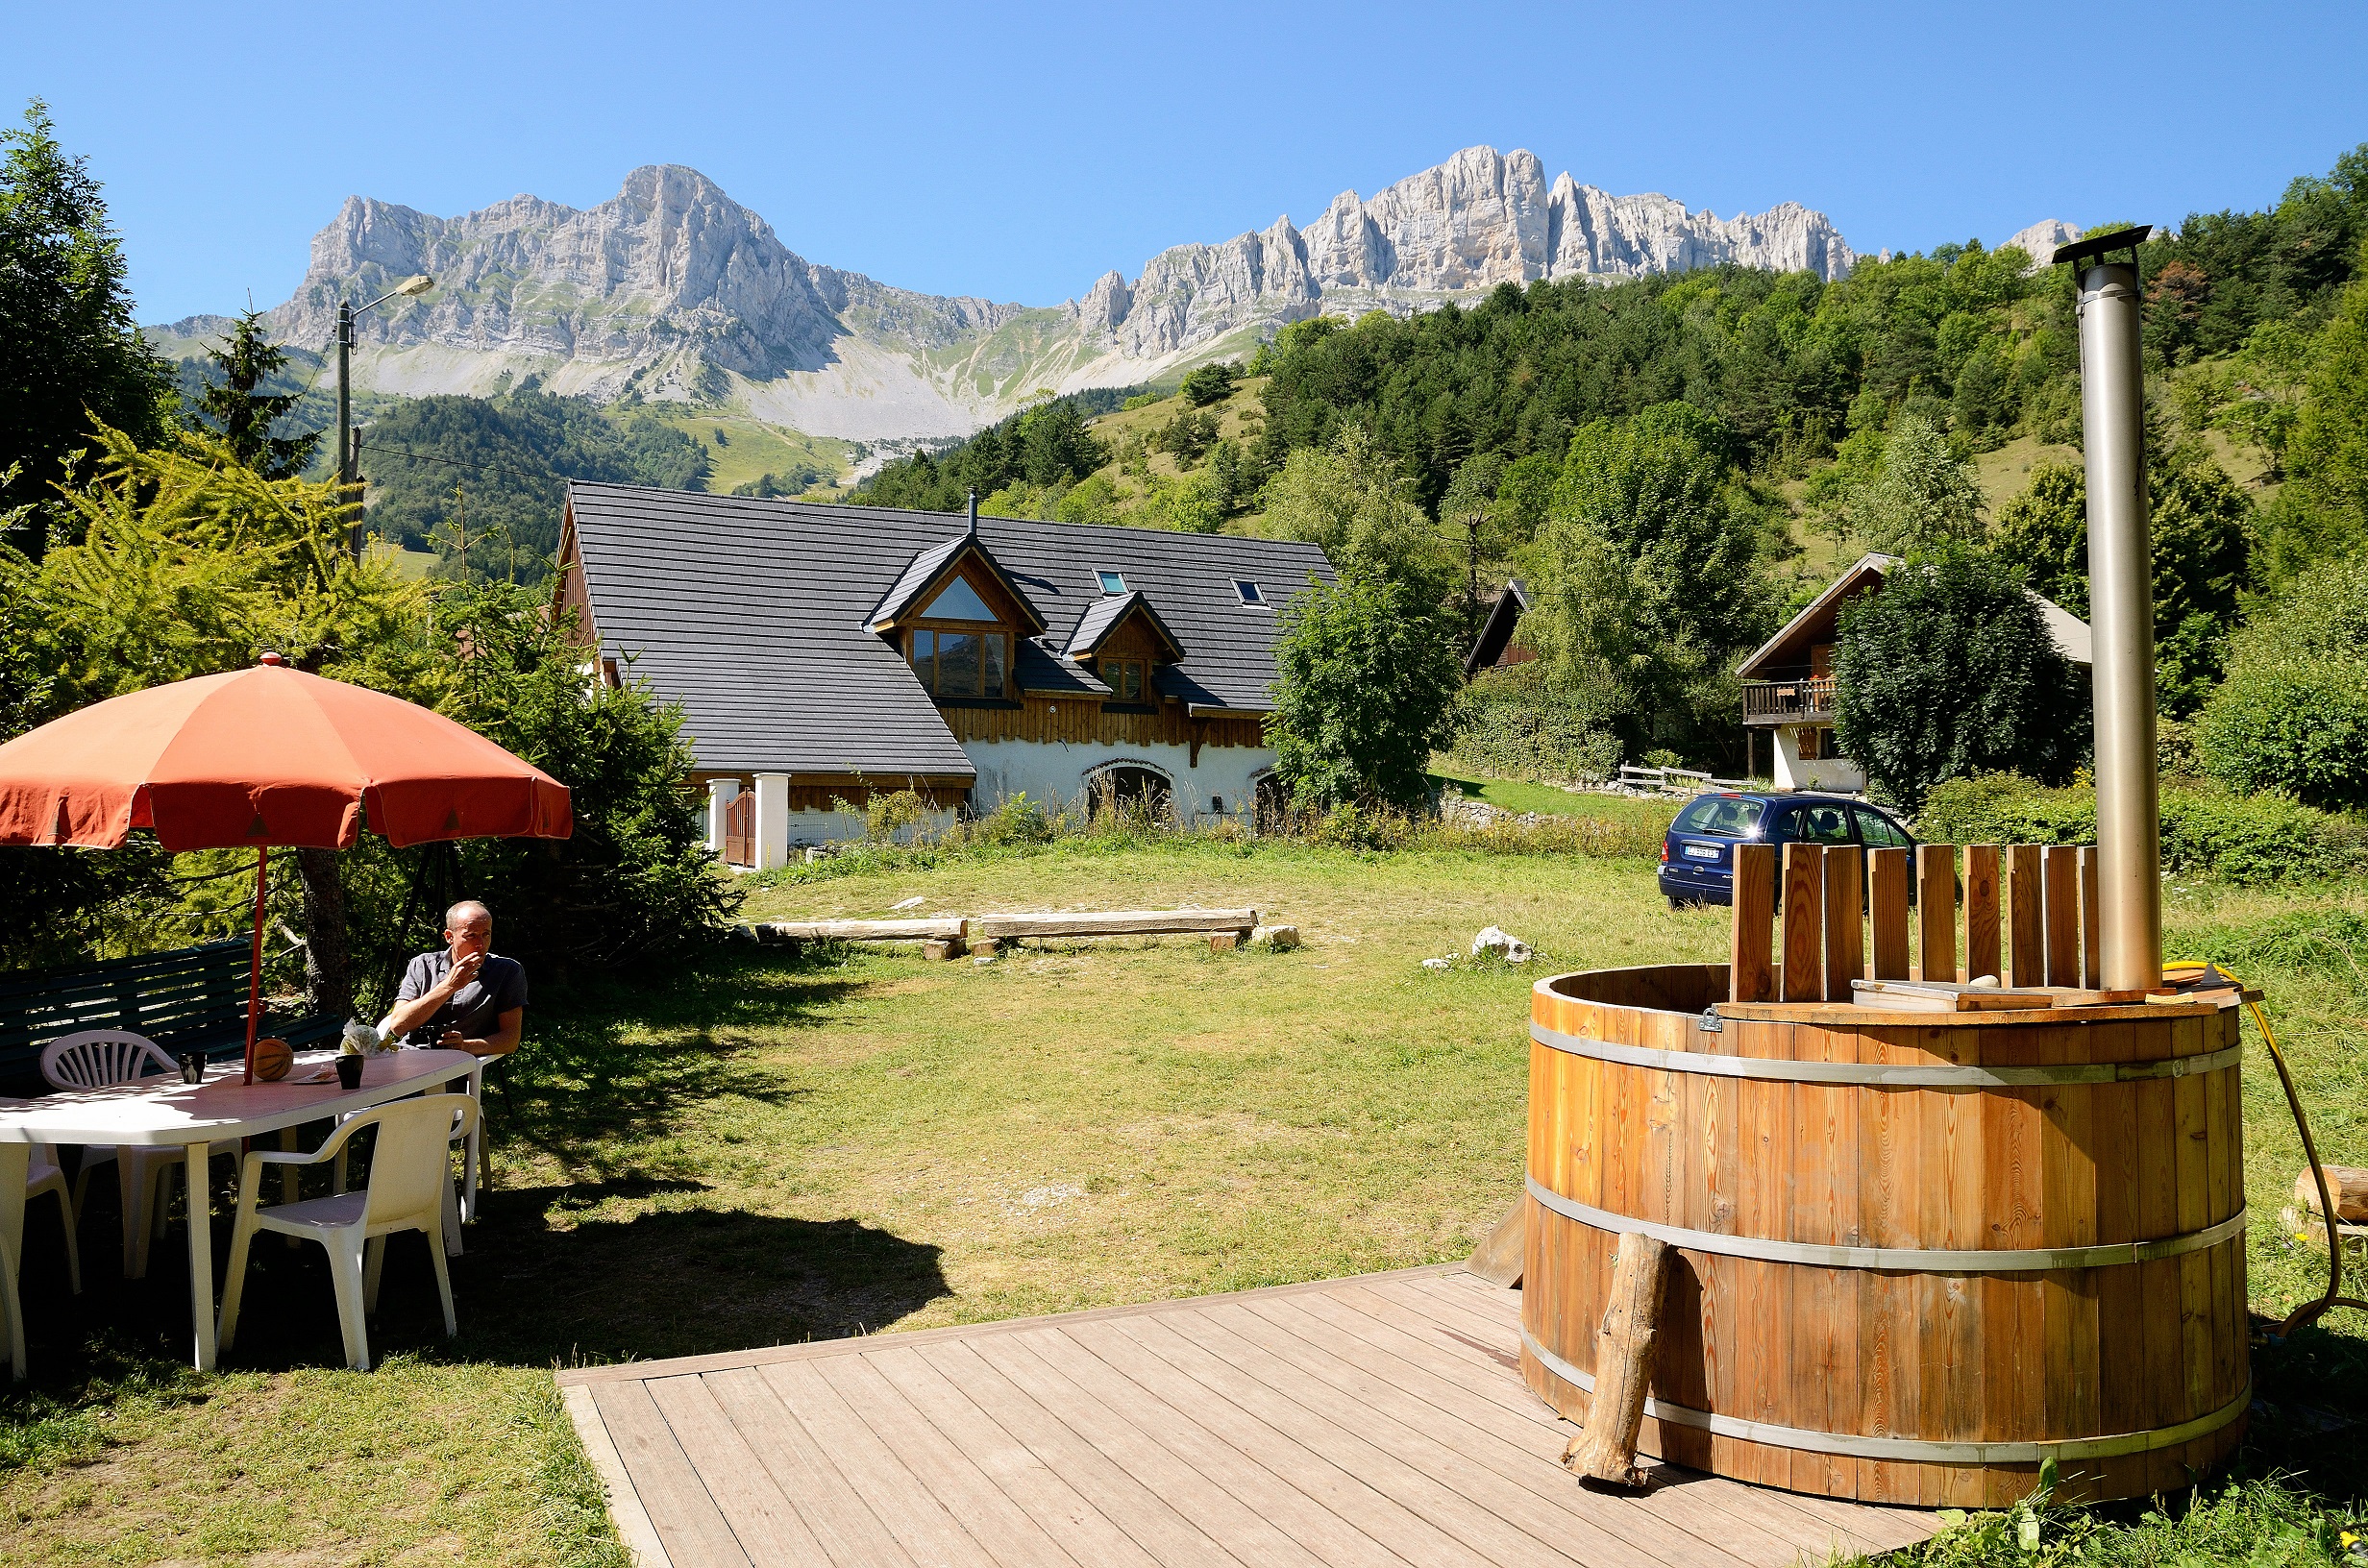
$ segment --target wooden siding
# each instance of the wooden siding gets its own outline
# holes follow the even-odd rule
[[[1097,699],[1026,698],[1018,707],[949,707],[940,711],[958,741],[1020,741],[1121,747],[1157,744],[1257,747],[1265,745],[1262,722],[1247,718],[1191,718],[1181,702],[1163,701],[1151,712],[1109,711]]]

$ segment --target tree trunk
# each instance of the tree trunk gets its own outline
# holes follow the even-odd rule
[[[295,852],[304,891],[307,986],[309,1011],[342,1019],[352,1017],[354,1004],[345,903],[335,850],[302,847]]]
[[[1647,1391],[1653,1369],[1663,1284],[1669,1250],[1667,1244],[1637,1231],[1619,1236],[1612,1289],[1596,1345],[1593,1386],[1585,1430],[1569,1443],[1562,1462],[1581,1477],[1620,1487],[1643,1488],[1646,1480],[1634,1462]]]

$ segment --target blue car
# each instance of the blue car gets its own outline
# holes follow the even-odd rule
[[[1844,845],[1912,848],[1916,841],[1887,813],[1862,802],[1826,796],[1784,793],[1721,793],[1698,796],[1678,814],[1665,839],[1658,874],[1659,888],[1673,909],[1692,904],[1732,904],[1735,845],[1755,842],[1778,845],[1792,842]]]

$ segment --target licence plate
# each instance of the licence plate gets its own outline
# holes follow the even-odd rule
[[[1708,861],[1715,861],[1720,858],[1720,851],[1716,846],[1694,845],[1682,845],[1682,853],[1686,858]]]

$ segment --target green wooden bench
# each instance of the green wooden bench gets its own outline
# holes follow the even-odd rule
[[[141,1034],[170,1052],[203,1051],[213,1061],[243,1052],[251,949],[248,941],[233,939],[167,951],[104,961],[85,968],[0,977],[0,1093],[30,1094],[47,1091],[38,1067],[42,1047],[61,1037],[84,1029],[117,1028]],[[262,1031],[300,1047],[335,1035],[343,1020],[324,1016],[293,1018],[266,1013]]]

